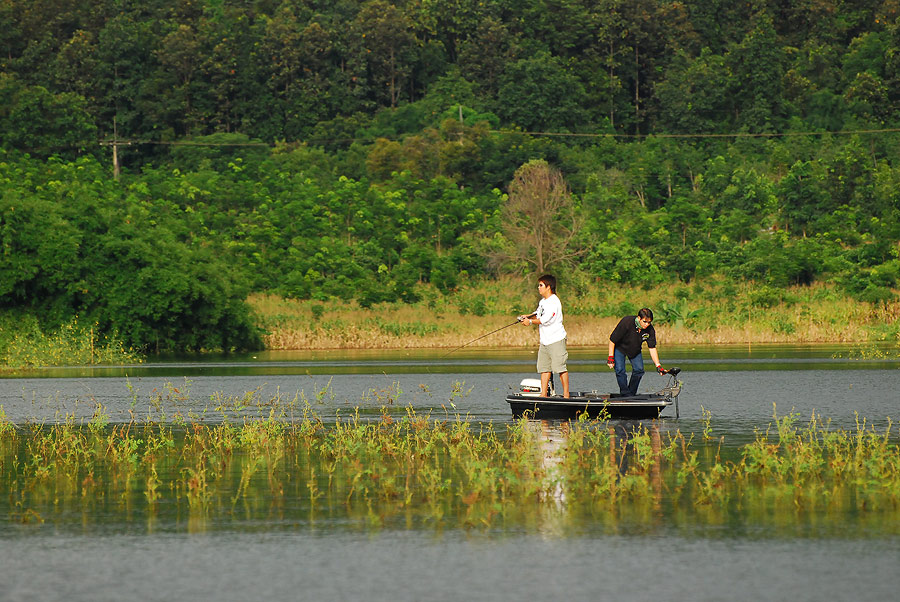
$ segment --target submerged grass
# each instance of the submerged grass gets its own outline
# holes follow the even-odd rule
[[[887,524],[900,525],[900,453],[890,427],[878,433],[861,418],[855,430],[833,429],[817,415],[801,427],[795,414],[778,417],[750,443],[723,451],[722,442],[697,441],[679,431],[661,432],[656,422],[629,429],[607,421],[555,422],[523,420],[499,428],[458,415],[436,418],[407,408],[405,413],[364,416],[357,411],[325,423],[306,403],[290,420],[283,412],[272,412],[268,418],[215,424],[142,422],[109,425],[101,406],[87,425],[69,419],[57,425],[11,425],[0,409],[0,483],[7,494],[0,503],[13,523],[58,522],[73,514],[83,521],[156,517],[162,508],[197,521],[283,519],[310,521],[342,517],[367,528],[393,524],[458,528],[535,527],[544,515],[564,509],[570,521],[654,521],[664,517],[677,523],[747,520],[773,524],[806,522],[811,516],[833,515],[842,519],[870,514]]]

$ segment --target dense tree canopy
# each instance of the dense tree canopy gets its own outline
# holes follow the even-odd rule
[[[891,299],[900,273],[900,21],[896,2],[686,0],[420,1],[214,0],[0,0],[0,179],[0,308],[30,311],[49,326],[83,314],[145,349],[245,348],[257,342],[241,300],[252,290],[305,298],[354,298],[366,305],[389,299],[416,300],[418,282],[449,291],[469,280],[548,265],[525,256],[527,223],[514,222],[523,166],[542,165],[561,178],[566,216],[556,216],[557,270],[580,272],[580,282],[654,283],[670,277],[688,281],[711,274],[781,286],[830,279],[866,303]],[[112,143],[123,172],[113,180]]]
[[[370,122],[378,111],[421,102],[445,75],[458,72],[475,91],[464,99],[468,109],[499,115],[503,126],[542,131],[612,131],[632,134],[784,131],[798,126],[839,128],[848,124],[874,126],[892,120],[899,99],[896,2],[847,3],[836,0],[806,3],[713,1],[620,0],[405,2],[378,0],[344,2],[209,0],[199,2],[111,0],[3,0],[4,29],[0,34],[0,71],[20,88],[21,100],[3,104],[6,110],[21,110],[45,89],[58,103],[73,102],[66,94],[81,97],[70,112],[83,113],[104,139],[116,130],[123,138],[158,141],[219,132],[238,132],[269,142],[310,140],[319,123],[361,115]],[[29,150],[43,145],[13,135],[3,144]],[[436,124],[435,115],[419,115],[414,129]],[[63,137],[56,146],[78,152],[78,144]],[[363,126],[351,134],[371,142]]]

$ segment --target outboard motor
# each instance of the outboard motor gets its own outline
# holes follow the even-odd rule
[[[551,396],[555,396],[555,389],[552,374],[548,386],[548,392],[544,395],[541,394],[541,383],[540,379],[529,378],[523,379],[520,383],[520,389],[519,393],[524,396],[532,397]]]
[[[529,379],[523,379],[520,384],[520,389],[519,393],[524,396],[535,397],[540,397],[540,392],[541,384],[539,379],[527,378]]]

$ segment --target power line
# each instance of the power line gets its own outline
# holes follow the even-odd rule
[[[225,147],[242,147],[246,146],[259,147],[270,147],[274,144],[261,142],[228,143],[210,142],[176,141],[134,140],[116,139],[118,140],[103,140],[98,143],[102,145],[117,145],[121,146],[130,145],[157,145],[176,146]]]
[[[486,130],[493,134],[512,134],[547,137],[610,138],[623,138],[636,139],[659,138],[761,138],[839,135],[882,134],[900,132],[900,128],[884,128],[878,129],[806,131],[802,132],[770,132],[696,133],[681,133],[677,134],[661,133],[636,134],[618,133],[588,133],[552,132],[521,130]],[[103,140],[98,143],[105,146],[146,145],[213,147],[273,147],[274,143],[256,142],[207,142],[185,141],[167,141],[132,139],[119,139],[117,140]],[[354,138],[310,138],[299,142],[366,142],[381,138],[394,141],[402,139],[401,136],[373,136]]]
[[[532,136],[563,137],[619,138],[729,138],[752,137],[779,137],[802,136],[841,135],[894,133],[900,132],[900,128],[885,128],[883,129],[848,130],[801,132],[769,132],[751,133],[747,132],[727,133],[668,134],[662,133],[638,134],[612,133],[579,133],[557,132],[541,132],[518,130],[488,130],[492,133],[534,135]]]

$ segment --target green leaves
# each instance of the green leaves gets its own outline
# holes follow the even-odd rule
[[[60,155],[72,158],[86,152],[95,153],[98,149],[96,144],[97,132],[84,97],[70,92],[55,93],[41,86],[26,86],[15,78],[4,73],[0,76],[0,146],[11,149],[19,149],[44,157]]]
[[[99,333],[118,333],[125,346],[144,349],[169,350],[223,349],[259,347],[260,340],[244,300],[249,292],[232,266],[207,246],[195,246],[179,237],[181,215],[164,202],[157,204],[138,200],[106,177],[93,161],[83,160],[76,163],[45,162],[5,156],[13,161],[0,163],[0,178],[9,184],[0,199],[0,231],[3,235],[0,253],[0,307],[26,308],[40,317],[42,327],[50,331],[79,314],[97,324]]]

